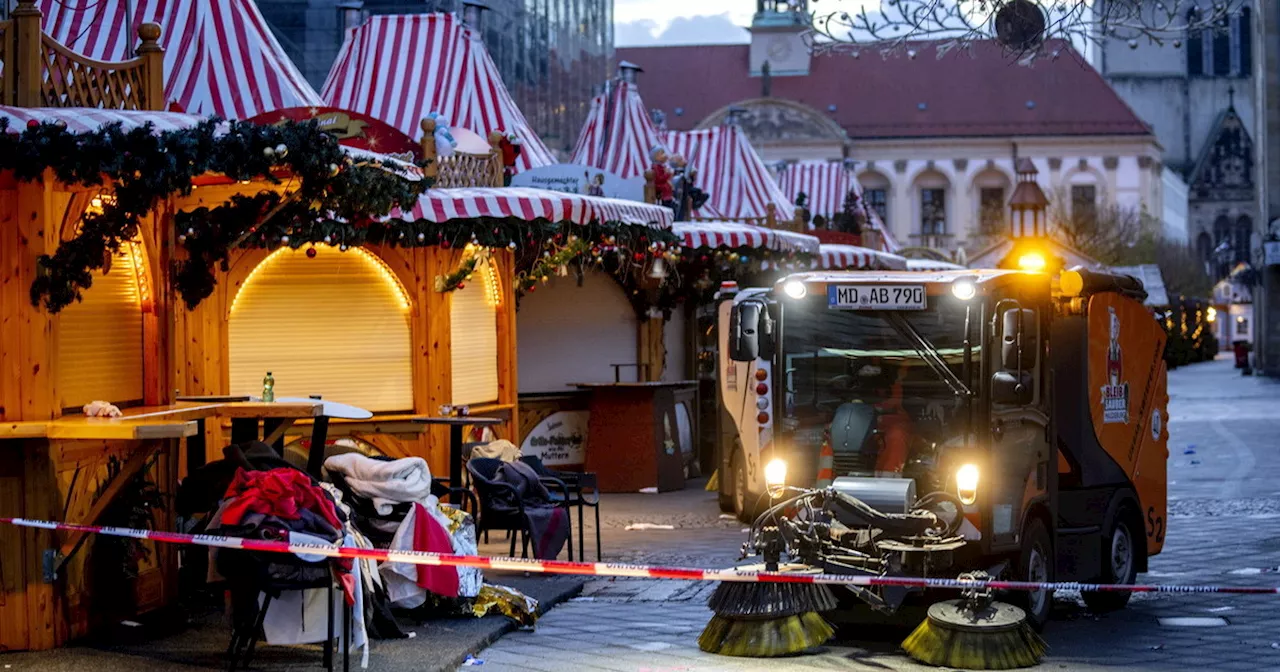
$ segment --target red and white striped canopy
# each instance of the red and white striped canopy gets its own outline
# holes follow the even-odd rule
[[[520,170],[557,163],[553,154],[537,136],[513,100],[478,35],[453,14],[374,16],[349,32],[323,87],[323,99],[328,105],[366,114],[385,122],[414,138],[421,136],[420,121],[433,112],[442,115],[452,126],[469,129],[485,136],[494,131],[514,134],[523,141],[523,150],[516,167]]]
[[[682,236],[684,246],[692,248],[732,248],[747,247],[786,251],[817,253],[819,249],[819,240],[810,235],[758,226],[740,222],[701,221],[697,222],[677,222],[673,224],[673,231]]]
[[[863,196],[863,190],[853,174],[843,162],[823,161],[803,161],[785,165],[778,173],[778,184],[792,204],[801,192],[807,197],[807,208],[813,216],[821,215],[829,219],[842,212],[845,197],[852,188],[861,200]],[[896,253],[901,247],[874,210],[865,208],[872,228],[879,231],[885,252]]]
[[[812,215],[830,218],[841,212],[845,198],[851,188],[861,193],[852,174],[842,162],[820,161],[806,161],[787,164],[779,171],[778,182],[789,202],[794,203],[801,192],[807,196],[807,208]]]
[[[88,133],[114,123],[120,123],[123,130],[127,131],[142,127],[149,123],[153,124],[154,132],[174,131],[194,127],[204,119],[195,115],[172,112],[130,111],[89,108],[28,108],[0,106],[0,119],[7,119],[9,132],[14,133],[25,130],[29,122],[46,123],[63,122],[70,133]]]
[[[625,179],[642,176],[651,163],[650,154],[653,147],[666,144],[665,139],[653,124],[637,89],[630,83],[623,81],[615,84],[612,90],[593,99],[590,112],[577,141],[571,162],[608,171]]]
[[[594,222],[617,222],[629,224],[647,225],[653,228],[672,229],[672,212],[668,208],[634,201],[590,196],[532,188],[510,187],[506,188],[474,188],[432,189],[422,196],[411,212],[393,211],[389,217],[414,221],[423,220],[435,223],[442,223],[449,220],[486,217],[514,217],[528,221],[547,220],[553,222],[567,222],[584,225]]]
[[[160,42],[165,51],[164,65],[166,101],[177,103],[185,113],[243,120],[279,108],[319,106],[321,101],[276,40],[253,0],[103,0],[72,2],[65,0],[39,0],[44,31],[58,42],[87,57],[103,61],[123,61],[132,58],[138,42],[137,29],[142,23],[155,22],[163,28]]]
[[[906,266],[907,270],[916,271],[935,271],[958,270],[963,270],[965,267],[958,264],[928,259],[909,259],[906,260]]]
[[[820,250],[820,257],[817,261],[818,267],[825,270],[877,269],[882,270],[905,270],[907,266],[907,260],[900,256],[893,254],[856,246],[839,244],[822,244]]]
[[[697,214],[703,218],[728,220],[766,217],[769,203],[776,205],[776,216],[779,221],[794,219],[794,207],[778,185],[744,134],[736,126],[722,126],[704,130],[668,132],[666,140],[670,153],[686,156],[689,166],[698,170],[697,185],[709,195],[709,200]]]

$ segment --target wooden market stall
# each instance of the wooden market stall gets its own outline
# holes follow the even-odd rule
[[[285,203],[300,186],[283,167],[235,180],[217,172],[197,176],[190,194],[166,194],[142,217],[135,239],[124,241],[76,301],[58,311],[34,303],[43,255],[54,254],[79,235],[87,215],[112,207],[124,184],[113,178],[63,184],[50,169],[32,176],[10,161],[0,173],[0,314],[4,321],[0,384],[0,516],[93,524],[107,519],[137,526],[174,529],[173,494],[186,465],[214,454],[236,435],[272,439],[319,425],[324,416],[319,402],[177,401],[177,397],[257,395],[267,369],[278,379],[278,397],[316,395],[366,406],[377,413],[368,421],[335,422],[328,436],[366,438],[388,454],[426,456],[437,473],[446,472],[455,431],[445,424],[423,427],[445,407],[462,405],[504,417],[510,432],[516,416],[514,345],[515,241],[486,249],[444,234],[514,222],[587,226],[598,223],[669,228],[669,212],[652,206],[531,190],[496,188],[498,152],[430,163],[439,182],[477,187],[430,190],[408,209],[385,217],[408,239],[352,247],[337,239],[294,247],[279,233],[231,246],[225,269],[212,265],[212,295],[179,295],[172,270],[191,255],[194,231],[177,225],[193,214],[221,209],[234,196],[276,194]],[[51,531],[0,526],[0,650],[47,649],[88,633],[105,617],[126,618],[173,602],[177,565],[174,549],[143,542],[125,547]],[[0,106],[9,134],[31,130],[20,142],[83,140],[118,122],[120,137],[185,133],[203,125],[197,116],[161,111],[166,90],[187,91],[209,84],[164,85],[159,26],[143,25],[137,59],[118,64],[83,59],[42,33],[35,3],[24,0],[1,27],[3,100],[28,107]],[[423,180],[424,171],[349,147],[333,174],[386,166],[407,180]],[[123,418],[87,418],[80,412],[90,400],[118,405]],[[322,144],[312,135],[293,147],[295,156]],[[284,158],[280,145],[268,144],[253,156]],[[259,140],[284,136],[236,127]],[[136,560],[126,567],[107,561],[123,553]],[[246,92],[221,90],[220,96],[243,97]],[[427,141],[423,158],[437,158]]]
[[[803,161],[786,163],[778,170],[778,184],[790,202],[796,203],[802,193],[805,197],[804,219],[817,229],[818,217],[822,217],[830,233],[836,233],[838,220],[844,210],[845,202],[851,191],[857,198],[855,213],[864,222],[860,234],[852,234],[848,244],[896,254],[901,247],[883,222],[877,210],[866,201],[864,190],[858,182],[849,161],[841,161]]]

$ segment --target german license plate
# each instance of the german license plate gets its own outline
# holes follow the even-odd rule
[[[830,308],[839,309],[872,310],[924,310],[926,306],[925,286],[921,285],[828,285],[828,302]]]

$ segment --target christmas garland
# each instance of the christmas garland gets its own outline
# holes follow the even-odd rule
[[[487,262],[490,256],[489,248],[479,248],[469,247],[457,269],[448,275],[437,276],[434,283],[435,291],[443,293],[465,288],[465,282],[470,280],[475,270],[482,261]]]
[[[92,272],[105,266],[123,243],[136,239],[140,221],[162,200],[174,194],[191,194],[198,176],[221,173],[231,180],[281,182],[275,175],[287,175],[289,190],[285,195],[273,191],[236,195],[220,205],[175,213],[176,239],[187,255],[177,261],[172,282],[188,307],[194,307],[214,292],[215,269],[227,270],[232,249],[294,247],[324,243],[343,248],[365,245],[452,247],[456,245],[521,250],[525,269],[538,263],[546,247],[557,248],[574,236],[592,244],[588,251],[608,252],[644,264],[647,250],[666,252],[678,242],[674,234],[640,225],[595,222],[588,226],[511,218],[461,219],[438,223],[381,217],[397,207],[407,212],[431,181],[410,182],[382,166],[352,162],[332,136],[319,130],[313,120],[268,126],[211,119],[188,129],[158,133],[149,125],[125,131],[119,123],[86,133],[70,133],[62,123],[30,124],[23,133],[7,133],[7,123],[0,119],[0,170],[11,170],[20,180],[39,180],[48,169],[65,185],[109,185],[112,197],[84,215],[79,232],[50,255],[39,257],[39,274],[31,288],[31,299],[55,313],[78,299],[92,283]],[[443,292],[461,286],[478,261],[468,255],[457,270],[439,280]]]
[[[187,129],[155,133],[150,124],[126,131],[117,123],[86,133],[69,133],[64,123],[30,123],[22,133],[9,133],[7,120],[0,120],[0,170],[12,170],[20,181],[39,180],[47,169],[67,185],[94,186],[110,182],[112,195],[100,208],[85,212],[79,232],[50,255],[40,256],[38,274],[30,290],[31,301],[57,313],[92,285],[92,271],[102,268],[121,245],[137,237],[140,219],[171,194],[190,194],[197,176],[219,173],[236,181],[265,180],[278,183],[277,172],[287,173],[293,190],[286,198],[274,193],[235,197],[222,206],[179,215],[179,230],[189,257],[180,263],[176,279],[178,290],[190,307],[212,293],[214,265],[226,266],[230,248],[251,243],[250,238],[269,219],[276,228],[308,228],[339,219],[356,222],[372,213],[388,212],[395,206],[409,207],[429,184],[405,180],[380,166],[353,165],[331,135],[320,131],[314,121],[267,126],[210,119]]]

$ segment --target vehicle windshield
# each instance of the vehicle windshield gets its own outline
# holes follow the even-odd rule
[[[802,300],[783,302],[781,362],[787,375],[782,424],[800,446],[819,450],[823,441],[830,441],[835,455],[835,475],[906,477],[918,478],[917,490],[933,485],[933,466],[938,448],[964,439],[967,382],[964,368],[965,304],[947,297],[929,297],[925,311],[854,311],[828,308],[825,293]],[[979,315],[971,316],[972,368],[980,371],[981,349]]]

